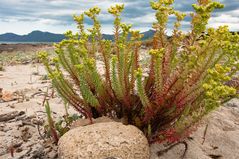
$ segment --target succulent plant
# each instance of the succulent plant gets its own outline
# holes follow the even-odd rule
[[[231,34],[227,26],[221,26],[217,29],[211,28],[207,28],[208,21],[214,9],[219,9],[223,7],[221,3],[208,0],[198,0],[198,3],[193,5],[195,12],[190,14],[192,19],[191,26],[191,30],[187,33],[183,33],[180,29],[181,23],[184,19],[186,14],[176,11],[172,6],[175,0],[161,0],[151,2],[152,9],[155,10],[156,22],[152,24],[155,31],[151,48],[148,52],[150,59],[148,62],[148,67],[144,68],[139,60],[142,55],[140,51],[142,40],[142,36],[139,31],[132,30],[130,25],[122,23],[120,16],[124,8],[124,5],[111,6],[108,12],[114,16],[114,41],[104,40],[101,31],[101,26],[97,17],[100,12],[99,7],[94,7],[79,16],[73,16],[78,26],[79,33],[73,34],[70,30],[65,35],[67,38],[55,46],[55,50],[56,56],[51,60],[46,52],[41,52],[39,55],[45,65],[54,86],[62,98],[76,109],[82,115],[90,120],[102,116],[107,116],[115,120],[122,119],[128,123],[136,126],[144,132],[150,143],[166,141],[174,142],[186,136],[191,132],[193,125],[199,121],[202,117],[219,106],[224,100],[236,96],[236,89],[225,84],[233,78],[238,76],[239,64],[239,34]],[[166,32],[169,16],[175,16],[176,20],[171,38],[167,36]],[[84,27],[84,17],[85,15],[92,19],[94,26],[87,31]],[[103,73],[98,67],[99,58],[102,59],[104,68]]]

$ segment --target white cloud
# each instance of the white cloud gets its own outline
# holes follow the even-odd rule
[[[232,16],[235,14],[231,14],[225,13],[227,14],[223,14],[217,17],[212,17],[209,22],[209,27],[218,27],[224,25],[228,25],[230,30],[233,31],[238,31],[239,29],[239,17],[237,16],[238,17]],[[235,11],[233,12],[238,12],[239,14],[239,10]]]
[[[147,24],[151,24],[156,21],[155,18],[155,13],[151,13],[144,15],[140,17],[130,19],[129,17],[128,20],[129,21],[134,24],[134,23]]]
[[[69,29],[76,30],[72,17],[73,14],[79,14],[93,6],[98,6],[102,9],[102,13],[98,18],[103,22],[102,27],[103,33],[112,33],[112,27],[113,17],[107,13],[107,9],[112,5],[118,3],[125,3],[125,10],[123,14],[122,20],[125,22],[133,25],[135,29],[140,29],[141,31],[145,31],[151,28],[151,24],[155,21],[154,12],[150,8],[149,4],[149,0],[0,0],[0,24],[1,28],[0,33],[11,32],[23,34],[28,33],[34,30],[50,31],[56,33],[61,33]],[[239,5],[238,0],[232,0],[228,1],[222,0],[218,0],[226,4],[226,8],[224,10],[218,11],[214,14],[214,17],[210,21],[209,26],[215,26],[228,24],[232,30],[239,30],[239,9]],[[197,0],[181,0],[183,1],[176,0],[174,7],[184,12],[189,13],[192,9],[191,4]],[[188,21],[183,21],[183,30],[186,30],[191,23]],[[90,21],[86,20],[87,23],[86,26],[89,27]],[[172,29],[173,24],[170,24],[169,30]]]
[[[223,14],[217,17],[213,17],[210,19],[210,23],[234,23],[239,24],[239,17],[235,17],[231,15],[225,14]]]

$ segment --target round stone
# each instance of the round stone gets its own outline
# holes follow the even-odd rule
[[[109,158],[124,159],[149,159],[150,154],[149,153],[149,145],[147,140],[143,133],[139,129],[134,126],[130,125],[124,125],[119,122],[108,122],[106,123],[98,123],[81,127],[76,128],[71,130],[61,137],[58,144],[59,144],[58,153],[60,158],[69,159],[105,159]]]

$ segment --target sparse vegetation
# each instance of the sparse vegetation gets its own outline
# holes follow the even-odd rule
[[[120,15],[124,8],[124,5],[117,5],[112,7],[107,11],[115,17],[114,26],[114,30],[115,38],[114,42],[102,39],[102,35],[100,31],[101,25],[96,16],[101,12],[98,7],[91,8],[90,10],[79,16],[73,16],[78,25],[80,32],[75,34],[69,31],[65,34],[67,38],[55,46],[56,57],[50,59],[47,52],[41,52],[39,55],[45,65],[54,86],[62,98],[75,108],[79,113],[90,120],[102,116],[107,116],[115,120],[122,119],[128,123],[136,126],[144,132],[150,143],[166,141],[174,142],[189,134],[193,125],[197,122],[205,115],[216,108],[226,99],[236,96],[236,89],[225,84],[238,74],[239,66],[239,38],[238,34],[231,34],[226,26],[222,26],[216,29],[212,28],[206,28],[208,21],[213,10],[223,8],[221,3],[208,0],[198,0],[198,4],[192,4],[195,12],[190,14],[192,20],[190,33],[184,34],[180,29],[181,23],[187,15],[173,9],[174,0],[160,0],[155,2],[151,2],[151,6],[156,12],[156,18],[157,22],[153,24],[155,34],[152,43],[152,49],[148,52],[150,57],[147,67],[143,67],[139,60],[142,35],[137,31],[132,30],[130,25],[125,24],[121,22]],[[172,38],[167,38],[166,31],[169,16],[176,16]],[[84,28],[84,17],[85,15],[92,19],[94,23],[92,28],[87,31]],[[97,59],[98,55],[102,58],[104,63],[104,73],[100,72],[97,66]],[[133,36],[129,39],[127,38],[129,34]]]
[[[0,63],[0,71],[4,71],[4,67],[2,63]]]
[[[2,62],[2,63],[7,65],[10,64],[23,64],[31,62],[37,59],[37,57],[35,53],[34,52],[30,53],[16,52],[14,53],[1,53],[0,56],[0,62]]]
[[[57,144],[58,141],[60,137],[66,133],[66,132],[70,130],[70,127],[72,123],[78,119],[82,118],[82,116],[77,114],[69,115],[67,111],[66,104],[65,106],[66,114],[60,119],[56,122],[53,118],[52,113],[49,102],[47,100],[45,104],[45,108],[47,115],[47,122],[44,127],[45,130],[48,137],[52,137],[53,141]]]
[[[41,45],[35,48],[35,50],[31,48],[32,47],[27,44],[23,45],[19,44],[8,44],[7,46],[10,48],[15,48],[11,50],[0,50],[0,63],[2,63],[4,65],[11,65],[22,64],[35,63],[39,63],[39,60],[37,56],[37,50],[45,50],[50,54],[54,53],[53,52],[53,47],[48,46],[48,45],[44,47],[45,46],[41,46]],[[25,50],[21,50],[22,46],[24,48],[25,46]],[[28,48],[29,46],[29,50]],[[2,45],[1,46],[2,48]]]

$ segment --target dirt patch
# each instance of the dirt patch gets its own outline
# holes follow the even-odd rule
[[[52,44],[0,44],[0,53],[5,52],[11,52],[9,53],[18,52],[33,52],[44,49],[48,49],[53,47]]]

